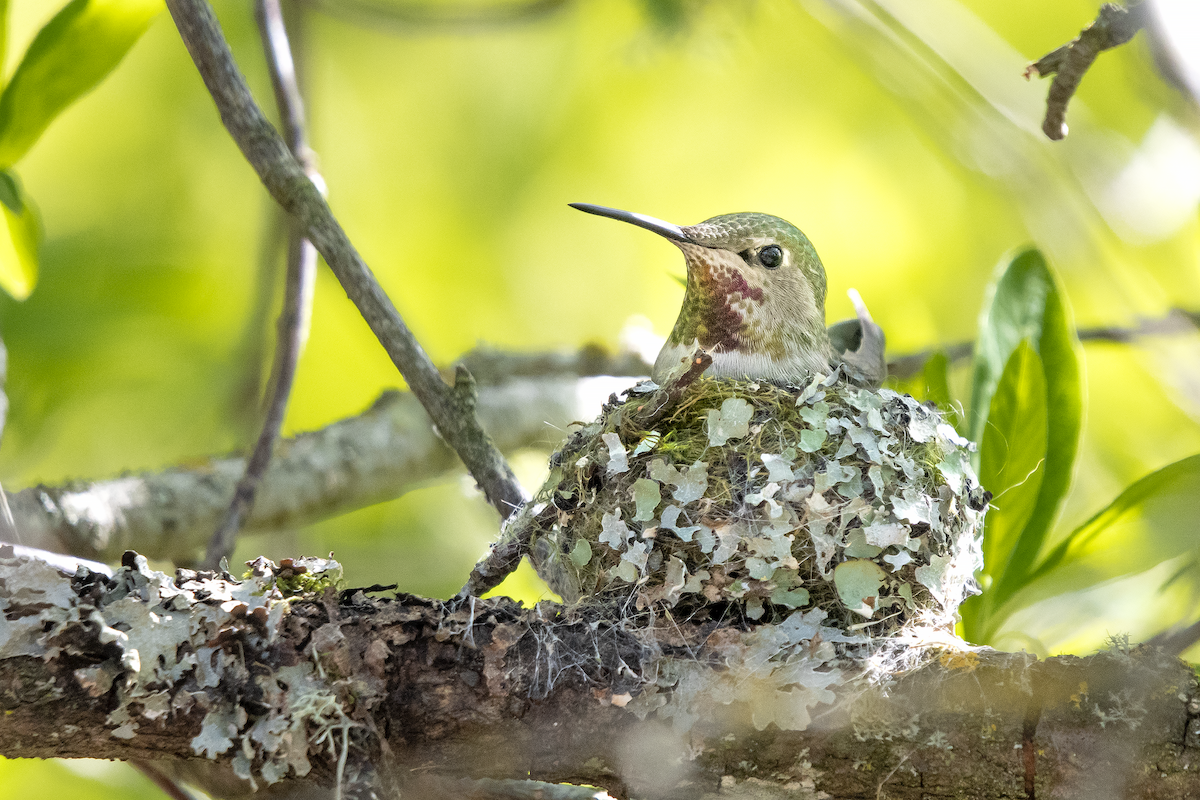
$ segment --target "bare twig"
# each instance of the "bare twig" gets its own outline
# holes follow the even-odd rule
[[[147,761],[131,761],[132,765],[158,787],[170,800],[197,800],[197,797],[190,792],[178,782],[158,768],[154,763]]]
[[[310,323],[316,266],[316,249],[302,234],[295,221],[290,221],[285,292],[277,327],[277,340],[266,412],[260,433],[223,522],[215,531],[208,545],[203,563],[206,568],[216,569],[222,559],[232,555],[238,533],[254,503],[255,495],[268,466],[282,427],[298,363],[306,341]],[[323,183],[315,166],[315,156],[307,143],[303,103],[279,0],[257,0],[256,14],[278,108],[290,151],[303,166],[311,181]]]
[[[1110,3],[1103,4],[1096,18],[1075,40],[1052,51],[1027,67],[1024,74],[1027,80],[1034,75],[1041,77],[1056,75],[1048,93],[1047,109],[1042,128],[1050,140],[1061,140],[1068,134],[1065,119],[1067,106],[1077,89],[1084,74],[1090,67],[1100,52],[1127,43],[1149,20],[1149,5],[1137,0],[1126,7]]]
[[[497,586],[515,570],[530,546],[530,531],[537,519],[531,508],[525,508],[518,514],[513,516],[492,548],[473,568],[465,584],[456,595],[457,601],[481,596]],[[645,430],[672,410],[687,387],[694,383],[712,363],[712,355],[698,347],[693,354],[687,369],[644,399],[630,400],[627,405],[628,413],[625,424],[638,430]]]
[[[1187,626],[1181,627],[1175,627],[1156,635],[1147,641],[1149,645],[1159,647],[1169,654],[1178,656],[1200,641],[1200,620]]]
[[[6,494],[2,486],[0,486],[0,536],[17,542],[21,542],[19,533],[16,529]],[[2,437],[7,415],[8,405],[7,396],[4,390],[7,376],[7,352],[2,339],[0,339],[0,437]]]
[[[506,526],[502,528],[500,537],[486,554],[472,569],[467,581],[455,596],[455,601],[463,601],[482,596],[503,582],[506,577],[516,570],[521,560],[530,551],[529,533],[536,518],[527,508],[510,518]]]
[[[222,121],[272,196],[298,221],[305,235],[322,255],[427,412],[443,438],[456,451],[494,508],[506,519],[526,498],[510,467],[480,425],[474,414],[473,382],[461,375],[453,388],[446,385],[339,224],[321,194],[258,107],[236,65],[210,6],[203,0],[168,0],[168,7],[184,41],[220,113]]]
[[[387,28],[397,30],[408,30],[418,27],[427,28],[484,29],[529,22],[540,19],[566,6],[569,0],[532,0],[503,4],[484,4],[474,3],[455,5],[436,3],[377,2],[371,0],[300,0],[305,4],[320,12],[372,29]]]
[[[235,354],[230,359],[238,365],[239,373],[234,379],[229,390],[230,415],[240,439],[251,440],[261,428],[264,407],[268,400],[262,387],[270,385],[270,371],[273,367],[273,337],[268,334],[269,325],[277,322],[276,300],[278,284],[285,278],[286,270],[280,270],[280,263],[286,256],[291,219],[269,195],[264,202],[261,237],[255,259],[253,296],[244,318]],[[268,378],[264,382],[264,370]]]
[[[294,233],[290,238],[284,303],[278,322],[278,335],[268,404],[261,430],[223,521],[210,540],[203,563],[208,569],[215,569],[222,558],[231,555],[240,529],[253,506],[258,488],[266,472],[281,431],[299,358],[303,350],[309,326],[316,262],[316,251],[310,242]]]
[[[687,369],[652,394],[644,402],[638,403],[631,402],[632,412],[624,417],[623,422],[638,432],[647,430],[674,409],[685,390],[695,382],[712,365],[712,354],[698,347],[691,356]]]
[[[545,378],[556,375],[571,376],[649,376],[652,365],[635,353],[626,352],[614,354],[598,344],[586,344],[577,351],[520,353],[499,350],[486,346],[479,346],[463,356],[458,363],[468,368],[480,386],[503,385],[521,377]]]
[[[310,179],[319,182],[321,179],[315,165],[316,159],[308,144],[306,130],[306,117],[303,100],[300,89],[296,63],[285,24],[280,0],[256,0],[256,15],[283,131],[283,135],[293,156],[303,165]]]
[[[929,359],[938,352],[945,353],[949,362],[953,363],[968,358],[973,354],[974,342],[960,342],[952,344],[936,347],[897,357],[888,363],[887,371],[888,377],[903,381],[914,377],[921,373]]]

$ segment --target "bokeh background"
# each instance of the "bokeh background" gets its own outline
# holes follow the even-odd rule
[[[685,225],[732,211],[764,211],[794,221],[815,243],[829,271],[829,320],[853,316],[845,289],[857,288],[886,332],[891,356],[972,340],[986,285],[1005,254],[1034,243],[1056,268],[1079,326],[1134,326],[1177,307],[1200,310],[1200,150],[1196,112],[1157,72],[1145,36],[1100,57],[1070,108],[1068,139],[1053,144],[1039,132],[1048,83],[1021,79],[1025,64],[1070,39],[1097,13],[1098,1],[836,0],[569,0],[508,25],[470,26],[352,20],[300,2],[289,9],[316,151],[335,213],[435,362],[446,365],[479,343],[521,351],[570,350],[592,341],[615,349],[630,323],[667,334],[682,300],[683,261],[671,244],[641,230],[577,213],[565,204],[584,201],[637,210]],[[9,415],[0,452],[0,480],[6,489],[162,467],[246,447],[252,440],[280,285],[263,263],[277,226],[271,202],[224,130],[168,15],[162,14],[108,80],[59,118],[17,168],[40,210],[46,233],[39,284],[28,301],[0,298],[0,330],[9,353]],[[1147,472],[1200,450],[1200,340],[1194,332],[1085,346],[1087,413],[1077,478],[1057,531],[1066,533]],[[399,499],[308,527],[244,540],[238,554],[280,556],[334,552],[354,585],[398,583],[403,591],[448,597],[497,530],[497,517],[461,476],[451,476]],[[404,384],[330,273],[318,276],[312,332],[298,375],[284,432],[309,430],[364,410],[384,389]],[[1040,603],[1010,618],[1008,645],[1041,653],[1088,652],[1114,632],[1142,639],[1179,620],[1186,587],[1160,588],[1178,562],[1146,574]],[[148,782],[120,765],[0,761],[0,797],[157,795]],[[250,2],[223,0],[214,5],[247,78],[265,107],[272,100]],[[14,0],[8,69],[58,4]],[[515,465],[532,488],[541,479],[545,450],[518,454]],[[530,602],[544,591],[525,570],[504,589]],[[951,385],[965,402],[967,363],[953,369]]]

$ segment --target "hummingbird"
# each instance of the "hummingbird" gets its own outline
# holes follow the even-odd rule
[[[685,294],[680,314],[653,367],[651,378],[661,386],[687,367],[697,347],[704,349],[713,359],[706,373],[714,377],[761,379],[780,384],[800,384],[816,374],[826,374],[839,362],[860,383],[877,386],[886,375],[882,329],[875,325],[855,292],[850,291],[859,317],[825,329],[826,272],[812,244],[802,231],[783,219],[763,213],[735,213],[713,217],[698,224],[682,227],[642,214],[589,204],[571,203],[572,208],[637,225],[667,238],[684,253],[687,269]]]

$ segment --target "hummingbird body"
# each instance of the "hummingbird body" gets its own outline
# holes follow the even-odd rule
[[[687,264],[686,291],[680,314],[653,367],[652,378],[661,385],[686,367],[697,347],[705,349],[714,359],[706,374],[716,377],[763,379],[776,383],[800,383],[816,373],[827,373],[836,356],[825,326],[826,273],[811,243],[801,231],[780,218],[758,213],[741,213],[718,216],[693,226],[681,227],[639,214],[584,204],[572,204],[580,210],[625,221],[653,231],[673,241],[683,253]]]

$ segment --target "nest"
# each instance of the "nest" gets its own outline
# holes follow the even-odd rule
[[[575,431],[551,459],[551,474],[533,502],[524,509],[534,568],[564,600],[619,604],[624,610],[734,604],[750,620],[778,621],[798,609],[820,609],[832,625],[884,636],[917,617],[925,624],[951,625],[959,602],[974,591],[973,572],[982,565],[979,538],[989,495],[980,488],[970,465],[971,444],[957,435],[936,409],[892,390],[858,388],[836,372],[799,387],[701,377],[672,399],[675,404],[646,431],[638,421],[655,384],[639,384],[622,400],[612,399],[598,420]]]

